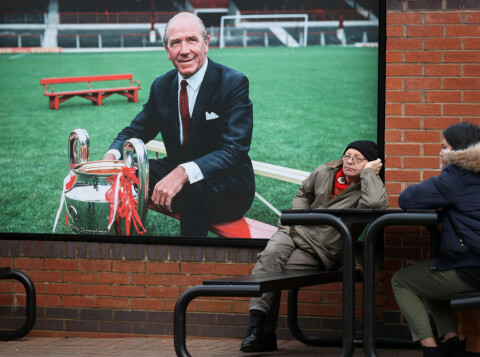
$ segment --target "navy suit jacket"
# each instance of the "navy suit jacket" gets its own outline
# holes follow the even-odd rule
[[[163,158],[172,169],[182,163],[193,161],[198,165],[204,176],[205,183],[217,194],[234,193],[245,195],[253,200],[255,189],[254,173],[248,153],[250,148],[253,126],[253,115],[252,104],[249,98],[249,82],[244,74],[210,60],[192,112],[187,149],[182,149],[180,138],[178,99],[178,71],[174,69],[159,77],[152,84],[148,101],[128,127],[124,128],[113,142],[109,149],[116,149],[122,152],[123,143],[129,138],[139,138],[146,143],[153,139],[160,133],[166,148],[167,157]],[[219,118],[207,120],[206,112],[216,114]]]

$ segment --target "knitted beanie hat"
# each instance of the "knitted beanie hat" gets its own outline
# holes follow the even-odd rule
[[[378,157],[378,149],[377,144],[371,141],[362,140],[358,140],[351,143],[347,146],[344,152],[345,153],[348,149],[352,148],[358,150],[368,161],[372,161],[377,159]]]

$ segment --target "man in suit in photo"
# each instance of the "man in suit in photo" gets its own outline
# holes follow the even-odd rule
[[[248,154],[252,138],[253,120],[252,104],[249,98],[249,81],[243,74],[206,58],[209,48],[209,36],[201,19],[190,13],[179,13],[168,22],[163,40],[168,58],[176,68],[155,79],[151,87],[149,98],[142,110],[133,120],[130,125],[122,130],[114,140],[104,158],[110,160],[120,159],[123,143],[130,138],[138,138],[147,143],[160,133],[166,148],[167,157],[149,161],[149,200],[158,210],[166,212],[178,212],[180,216],[180,228],[182,237],[206,237],[210,224],[240,219],[250,207],[254,198],[255,184],[252,164]]]

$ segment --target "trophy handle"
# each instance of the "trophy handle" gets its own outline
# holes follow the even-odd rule
[[[70,134],[68,143],[69,159],[70,168],[77,164],[87,162],[89,161],[89,147],[90,145],[89,136],[86,130],[82,129],[75,129]]]
[[[124,164],[128,167],[133,167],[135,164],[134,155],[136,154],[137,158],[138,176],[139,182],[137,211],[143,223],[148,209],[148,197],[149,175],[149,165],[146,147],[145,146],[142,140],[134,138],[128,140],[124,142],[123,150]]]

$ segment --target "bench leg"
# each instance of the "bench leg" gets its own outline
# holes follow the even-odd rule
[[[233,297],[249,297],[262,296],[258,285],[231,286],[219,285],[199,285],[191,288],[184,292],[177,301],[174,311],[174,343],[175,351],[178,357],[191,357],[186,347],[186,311],[189,303],[197,297],[202,296]]]
[[[36,319],[36,297],[35,288],[33,283],[29,277],[25,274],[19,271],[13,270],[8,268],[0,270],[0,279],[9,279],[16,280],[22,283],[25,289],[26,295],[26,318],[24,323],[21,327],[16,330],[12,331],[0,331],[0,341],[7,341],[19,339],[23,337],[29,333],[33,327]]]

